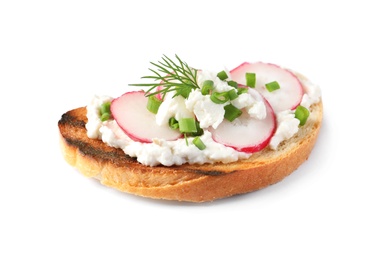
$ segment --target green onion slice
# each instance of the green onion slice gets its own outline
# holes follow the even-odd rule
[[[200,150],[204,150],[206,147],[206,146],[200,138],[201,137],[197,136],[193,139],[192,143]]]
[[[219,104],[223,104],[229,100],[229,96],[228,92],[213,92],[210,97],[210,98],[214,103]]]
[[[111,118],[111,114],[109,113],[103,113],[102,115],[101,113],[100,120],[103,122],[109,120]]]
[[[266,84],[265,85],[265,86],[269,92],[272,92],[278,89],[280,89],[280,86],[278,82],[276,81],[272,81],[274,82],[270,82]]]
[[[190,93],[192,90],[192,88],[188,87],[180,87],[182,88],[177,88],[176,91],[177,95],[176,93],[176,96],[180,96],[179,95],[185,98],[186,99],[188,98]]]
[[[100,106],[100,120],[103,122],[109,120],[111,117],[111,109],[110,111],[111,102],[109,101],[105,102]]]
[[[224,117],[225,118],[229,121],[231,122],[237,118],[242,114],[242,111],[234,106],[235,105],[229,104],[224,107],[225,112]]]
[[[204,131],[200,126],[200,125],[199,121],[195,120],[196,127],[197,131],[195,132],[190,133],[191,136],[199,136],[203,135]]]
[[[297,118],[300,122],[300,126],[303,126],[306,122],[310,114],[309,110],[306,108],[300,105],[296,108],[295,113],[295,118]]]
[[[217,75],[217,77],[221,80],[226,80],[228,77],[227,73],[225,72],[227,71],[222,70],[224,71],[220,71]]]
[[[214,83],[212,80],[207,80],[203,82],[203,85],[201,91],[202,94],[205,95],[209,94],[212,89],[213,89]]]
[[[147,109],[152,113],[157,114],[159,108],[162,102],[163,101],[159,99],[155,96],[148,96]]]
[[[246,85],[249,87],[254,88],[256,84],[256,75],[255,73],[247,72],[246,75]]]
[[[237,88],[238,88],[238,83],[236,81],[230,80],[226,82],[228,83],[227,84],[232,87]]]
[[[240,95],[244,93],[248,93],[248,88],[238,88],[237,90],[237,94]]]
[[[177,120],[173,117],[171,117],[168,122],[170,128],[173,129],[177,129],[179,128],[179,124]]]
[[[232,100],[236,99],[238,96],[236,89],[232,89],[227,92],[228,94],[229,99]]]
[[[109,113],[110,113],[110,108],[111,102],[107,101],[108,102],[104,102],[100,107],[100,114]]]
[[[196,124],[196,122],[194,118],[182,118],[178,120],[179,128],[180,132],[185,133],[196,133],[198,130]]]

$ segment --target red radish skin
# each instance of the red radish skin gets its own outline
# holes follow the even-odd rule
[[[156,93],[156,97],[161,100],[163,99],[163,94],[162,93],[158,93],[157,95]],[[156,89],[156,91],[161,91],[164,87],[165,86],[159,85]],[[161,83],[163,83],[162,80]]]
[[[237,119],[231,122],[225,119],[223,121],[216,129],[210,129],[214,140],[217,142],[241,152],[252,153],[257,152],[266,147],[269,143],[276,130],[276,117],[271,106],[266,99],[262,98],[260,94],[258,94],[263,100],[266,107],[266,118],[261,120],[256,118],[251,117],[245,112]]]
[[[304,92],[302,85],[298,78],[293,73],[274,64],[269,63],[257,62],[253,63],[245,62],[234,69],[230,71],[231,77],[232,79],[240,84],[246,84],[246,80],[245,76],[246,72],[256,73],[256,85],[255,89],[265,97],[271,105],[275,113],[277,113],[286,110],[294,110],[301,102]],[[265,84],[276,80],[280,84],[280,89],[270,92],[265,88]]]
[[[133,140],[146,143],[151,143],[154,138],[159,138],[167,140],[175,140],[181,137],[182,135],[179,131],[171,129],[168,125],[160,126],[156,124],[156,115],[147,110],[147,103],[148,99],[145,95],[145,91],[136,91],[134,92],[128,92],[113,100],[111,104],[111,112],[113,117],[121,129]]]

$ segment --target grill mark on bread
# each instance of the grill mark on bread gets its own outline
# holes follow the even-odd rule
[[[85,120],[81,119],[76,116],[75,116],[71,113],[64,113],[58,123],[60,125],[68,125],[79,128],[85,128],[85,124],[86,124]]]
[[[213,170],[213,171],[196,170],[195,170],[192,172],[203,175],[217,176],[222,174],[226,172],[216,171]]]
[[[119,149],[109,149],[108,147],[104,147],[104,149],[100,149],[99,147],[96,147],[87,142],[82,141],[82,140],[70,138],[65,138],[65,141],[70,145],[75,147],[79,149],[79,150],[82,154],[90,157],[93,158],[98,161],[109,161],[112,163],[118,164],[119,162],[124,163],[132,163],[136,162],[136,159],[129,156]]]
[[[106,151],[102,149],[96,148],[92,146],[87,143],[77,139],[65,138],[66,142],[69,144],[78,148],[82,154],[86,155],[102,160],[106,160],[119,159],[121,156],[118,151],[115,150],[111,151]]]
[[[221,163],[200,165],[190,164],[169,167],[163,166],[149,167],[141,164],[133,158],[125,154],[122,150],[107,146],[100,140],[88,138],[85,126],[87,121],[86,112],[86,107],[77,108],[66,112],[58,123],[65,159],[73,166],[86,176],[98,178],[102,184],[131,194],[158,199],[198,202],[212,201],[218,199],[261,189],[282,180],[300,166],[308,158],[317,138],[321,126],[322,116],[322,101],[311,108],[311,116],[305,125],[291,140],[282,144],[277,152],[267,148],[253,155],[248,159],[225,164]]]
[[[134,165],[136,159],[129,156],[122,151],[122,150],[107,146],[102,143],[102,141],[88,138],[86,135],[86,128],[85,126],[87,121],[86,112],[86,107],[77,109],[71,110],[66,113],[64,113],[58,123],[61,133],[64,139],[67,144],[74,147],[79,150],[80,153],[91,158],[96,161],[105,162],[109,162],[116,165],[127,166]]]
[[[82,154],[89,157],[94,160],[102,162],[109,162],[119,166],[132,168],[142,165],[134,158],[126,154],[120,149],[113,148],[103,144],[101,140],[90,139],[86,137],[86,127],[85,127],[87,119],[85,115],[86,109],[82,108],[77,110],[71,110],[64,114],[62,116],[58,123],[60,128],[66,128],[66,131],[61,131],[65,141],[69,145],[75,147]],[[217,176],[227,172],[215,170],[204,170],[197,168],[195,169],[188,169],[188,172],[196,174],[200,176],[206,175],[213,176]],[[157,169],[163,166],[151,167]],[[172,166],[169,168],[175,168],[178,166]]]

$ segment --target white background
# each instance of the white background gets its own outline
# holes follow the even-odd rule
[[[201,0],[193,1],[48,1],[0,1],[0,74],[1,98],[0,145],[1,149],[0,196],[0,259],[357,259],[390,259],[389,201],[390,195],[388,122],[390,41],[388,36],[390,20],[386,1],[222,1]],[[121,193],[83,176],[67,164],[60,153],[57,123],[63,113],[73,108],[86,105],[94,94],[119,95],[128,90],[127,83],[134,83],[148,73],[149,62],[159,60],[163,54],[170,56],[177,54],[192,67],[216,70],[235,67],[244,61],[262,61],[274,63],[300,71],[321,87],[323,95],[324,119],[319,139],[309,159],[298,170],[281,182],[263,190],[210,203],[196,204],[152,200]]]

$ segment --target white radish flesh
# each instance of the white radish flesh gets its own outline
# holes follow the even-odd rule
[[[132,139],[137,141],[150,143],[155,138],[159,138],[167,140],[175,140],[181,137],[181,133],[177,130],[171,129],[168,124],[160,126],[156,124],[156,115],[147,110],[147,105],[148,99],[143,91],[137,91],[133,92],[128,92],[113,100],[111,104],[111,112],[113,117],[121,129]]]
[[[269,103],[257,93],[260,98],[264,101],[267,113],[266,118],[261,120],[250,116],[245,112],[239,117],[232,122],[225,119],[222,122],[216,129],[210,129],[214,140],[217,142],[241,152],[253,153],[259,151],[267,146],[276,129],[276,117]]]
[[[230,70],[231,79],[241,84],[246,84],[246,72],[256,73],[256,84],[255,89],[259,91],[268,101],[271,105],[275,113],[277,113],[286,110],[294,110],[300,103],[304,93],[303,88],[298,78],[291,72],[278,66],[273,64],[260,62],[252,63],[244,62],[239,66],[231,71]],[[281,88],[271,92],[266,89],[265,84],[269,83],[277,80]]]

